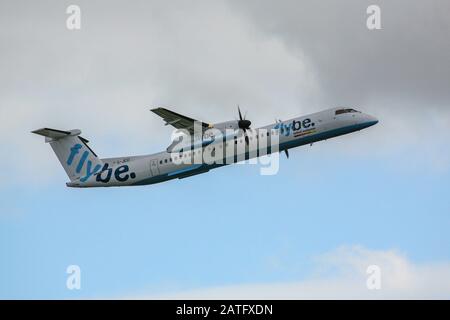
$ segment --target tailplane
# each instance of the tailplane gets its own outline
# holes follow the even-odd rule
[[[88,145],[88,140],[80,136],[81,131],[77,129],[65,131],[47,128],[37,129],[31,132],[33,133],[44,136],[46,142],[50,143],[52,148],[71,181],[78,181],[85,182],[93,175],[101,170],[103,165],[102,161],[97,156],[93,150]]]

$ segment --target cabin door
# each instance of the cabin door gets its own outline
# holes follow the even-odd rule
[[[159,175],[158,160],[159,159],[152,159],[150,162],[150,169],[152,176],[156,176]]]

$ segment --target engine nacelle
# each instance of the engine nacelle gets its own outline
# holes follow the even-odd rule
[[[226,129],[237,130],[239,129],[239,121],[237,120],[231,120],[233,121],[229,121],[213,124],[212,127],[221,131],[225,131]]]
[[[183,150],[195,149],[199,147],[204,147],[213,142],[217,139],[227,139],[227,133],[229,136],[229,132],[231,129],[233,137],[237,130],[244,129],[242,130],[250,129],[251,122],[248,120],[243,119],[239,120],[235,120],[218,123],[211,125],[209,125],[207,130],[203,132],[203,137],[195,136],[191,137],[183,135],[173,140],[171,144],[167,149],[168,152],[179,152]],[[221,132],[221,135],[217,136],[217,131]],[[209,128],[212,131],[208,131]]]

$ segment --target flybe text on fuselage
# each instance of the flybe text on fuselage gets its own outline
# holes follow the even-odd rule
[[[315,123],[309,118],[304,118],[306,119],[298,120],[293,120],[292,122],[285,124],[287,123],[281,122],[277,123],[274,127],[274,129],[278,129],[280,130],[280,134],[287,136],[288,136],[298,131],[300,131],[304,129],[311,129],[315,127]]]

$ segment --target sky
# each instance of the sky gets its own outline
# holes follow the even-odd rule
[[[22,1],[0,0],[0,142],[1,146],[0,259],[0,299],[199,298],[370,298],[450,298],[450,147],[450,38],[449,1],[356,1],[132,1]],[[160,152],[168,146],[172,130],[148,109],[162,105],[193,118],[210,123],[236,119],[238,103],[255,127],[338,106],[349,106],[378,117],[379,124],[359,132],[291,150],[289,160],[282,155],[278,175],[262,176],[257,165],[232,165],[190,178],[148,186],[125,188],[74,189],[64,186],[68,179],[50,147],[29,131],[42,127],[80,129],[100,158]],[[68,30],[66,8],[73,3],[81,8],[81,30]],[[373,3],[381,8],[381,30],[368,30],[366,8]],[[69,265],[80,266],[81,290],[69,290],[66,285]],[[369,291],[367,267],[380,266],[381,289]]]

